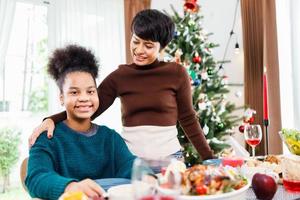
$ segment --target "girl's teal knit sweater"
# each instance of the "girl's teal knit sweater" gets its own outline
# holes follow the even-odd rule
[[[57,199],[64,191],[66,186],[73,181],[79,181],[88,178],[92,179],[111,178],[130,178],[132,165],[135,158],[130,152],[122,138],[115,131],[110,129],[105,126],[99,126],[96,134],[88,137],[73,130],[62,122],[56,125],[53,138],[49,140],[45,134],[41,134],[34,146],[30,149],[27,174],[25,182],[31,196],[46,199]]]

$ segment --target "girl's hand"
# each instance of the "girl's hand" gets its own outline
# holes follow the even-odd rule
[[[66,193],[67,192],[81,191],[82,192],[90,198],[93,199],[101,197],[104,192],[104,190],[94,181],[90,179],[85,179],[79,182],[72,182],[67,185],[64,192]]]
[[[52,119],[48,118],[44,120],[39,126],[35,128],[33,132],[29,138],[29,147],[32,147],[34,144],[36,140],[42,132],[47,131],[47,135],[49,139],[52,138],[55,125]]]

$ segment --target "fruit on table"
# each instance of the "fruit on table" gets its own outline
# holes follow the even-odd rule
[[[265,174],[259,173],[257,173],[253,176],[252,181],[252,187],[257,198],[257,199],[264,200],[271,200],[275,194],[277,190],[277,186],[276,182],[273,177]]]
[[[298,155],[300,155],[300,131],[293,129],[285,129],[285,128],[281,130],[283,131],[278,132],[283,140],[288,147],[291,153]]]
[[[79,191],[75,192],[67,192],[62,195],[59,199],[60,200],[88,200],[88,197],[82,192]]]
[[[295,140],[292,138],[286,138],[286,140],[285,140],[288,146],[290,151],[291,151],[291,153],[298,155],[300,155],[300,142]]]

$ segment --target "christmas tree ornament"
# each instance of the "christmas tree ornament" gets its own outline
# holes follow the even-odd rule
[[[198,12],[199,8],[199,5],[197,4],[197,0],[185,0],[184,7],[184,11],[192,13],[194,13]]]
[[[177,30],[175,33],[175,36],[178,37],[181,35],[181,32]]]
[[[224,124],[222,123],[218,123],[218,127],[220,130],[224,128]]]
[[[220,115],[226,111],[225,105],[226,107],[225,102],[222,102],[218,113]]]
[[[200,64],[195,64],[195,70],[199,71],[201,66]]]
[[[189,28],[187,26],[183,29],[185,29],[183,33],[183,35],[184,37],[188,35],[189,33]]]
[[[221,122],[221,118],[217,115],[215,117],[215,122],[220,123]]]
[[[205,136],[206,135],[209,133],[209,127],[205,124],[203,128],[203,132]]]
[[[201,84],[201,80],[199,79],[195,79],[192,84],[192,85],[197,87],[198,86]]]
[[[239,127],[239,131],[242,133],[244,133],[244,130],[245,126],[244,125],[240,125]]]
[[[228,76],[224,75],[222,81],[220,82],[224,85],[228,85]]]
[[[209,68],[207,70],[207,74],[210,75],[214,74],[213,73],[213,69]]]
[[[205,93],[200,93],[199,96],[199,100],[205,100],[207,96]]]
[[[199,101],[198,106],[200,110],[205,110],[207,106],[205,102],[200,102]]]
[[[206,70],[203,70],[201,73],[201,79],[203,80],[207,80],[208,78],[208,74]]]
[[[193,62],[196,63],[200,63],[202,59],[200,56],[196,56],[193,58]]]
[[[237,98],[240,98],[242,96],[242,92],[241,91],[237,91],[234,93]]]
[[[207,101],[206,104],[207,107],[211,107],[212,106],[212,102],[211,101]]]
[[[194,70],[188,70],[188,72],[192,79],[195,80],[196,78],[196,74]]]

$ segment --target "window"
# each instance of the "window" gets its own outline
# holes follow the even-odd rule
[[[45,71],[45,67],[48,53],[47,52],[47,7],[44,5],[39,5],[28,2],[17,2],[14,20],[3,72],[4,74],[2,82],[0,106],[0,111],[16,112],[23,111],[39,112],[48,110],[48,98],[47,93],[48,89],[47,84],[47,79]]]

